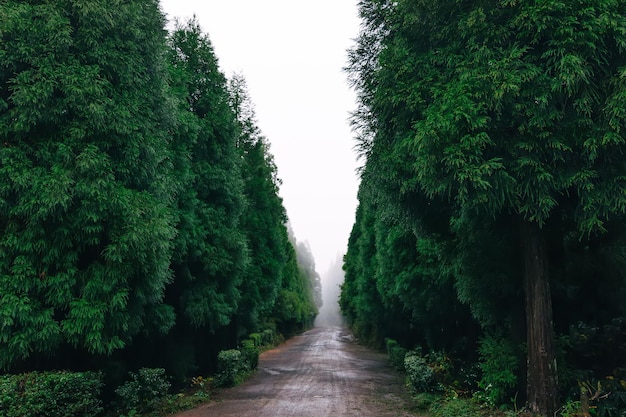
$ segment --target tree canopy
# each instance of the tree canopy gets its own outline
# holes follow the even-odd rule
[[[53,2],[7,1],[1,7],[0,112],[0,279],[2,290],[0,309],[3,324],[0,331],[0,366],[7,368],[15,361],[28,358],[32,352],[54,352],[63,342],[96,354],[110,354],[126,345],[133,335],[149,327],[165,332],[173,325],[173,311],[162,303],[165,287],[172,277],[169,267],[174,229],[173,190],[168,131],[172,124],[167,90],[163,20],[155,1],[117,2],[94,1],[81,5],[67,1]]]
[[[195,19],[175,24],[170,34],[164,29],[165,21],[156,0],[62,2],[4,1],[0,7],[0,368],[9,371],[48,369],[103,369],[110,374],[142,366],[164,366],[170,374],[181,378],[214,370],[218,351],[235,347],[247,334],[268,328],[288,333],[311,324],[316,312],[314,288],[316,279],[309,266],[297,262],[295,239],[289,239],[286,213],[278,193],[280,182],[267,141],[258,130],[242,75],[229,79],[222,73],[210,41]]]
[[[407,278],[415,280],[425,272],[426,281],[412,283],[431,299],[438,293],[432,285],[448,281],[454,284],[458,299],[467,305],[483,328],[500,324],[508,327],[511,337],[525,327],[528,353],[527,400],[530,410],[551,416],[557,407],[557,395],[552,298],[569,279],[559,265],[575,261],[570,245],[608,245],[618,259],[623,248],[614,247],[622,228],[625,208],[624,120],[625,6],[617,1],[560,2],[477,1],[369,1],[359,2],[363,22],[361,34],[351,52],[347,70],[360,99],[353,120],[358,135],[358,149],[366,159],[360,197],[361,211],[373,206],[372,220],[353,237],[372,234],[371,254],[352,239],[346,263],[346,305],[371,303],[354,298],[373,290],[353,287],[361,275],[350,276],[350,272],[378,257],[386,263],[374,268],[390,275],[377,290],[380,307]],[[395,267],[387,251],[401,256],[400,247],[417,253]],[[379,222],[397,226],[411,241],[404,241],[389,228],[376,229]],[[521,321],[516,307],[523,305],[527,319]],[[594,273],[590,267],[586,280],[593,280]],[[419,269],[405,269],[415,262]]]

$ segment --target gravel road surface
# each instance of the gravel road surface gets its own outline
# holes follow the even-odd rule
[[[215,400],[198,408],[178,414],[174,417],[246,417],[317,417],[334,416],[389,417],[410,417],[415,415],[408,412],[408,397],[403,386],[403,376],[391,368],[384,354],[374,352],[356,343],[348,329],[337,327],[313,329],[288,341],[280,346],[261,355],[257,374],[246,382],[232,389],[224,390],[217,394]]]

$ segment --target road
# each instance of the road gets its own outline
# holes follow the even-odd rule
[[[316,328],[291,339],[277,348],[263,353],[260,358],[258,371],[255,376],[237,387],[220,392],[213,401],[198,408],[178,414],[174,417],[242,417],[246,416],[263,417],[323,417],[327,416],[392,417],[408,417],[415,416],[407,411],[408,406],[406,390],[403,386],[403,377],[389,366],[386,355],[372,351],[356,343],[348,329],[336,327],[328,328]]]

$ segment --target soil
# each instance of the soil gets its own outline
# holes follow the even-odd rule
[[[234,388],[220,391],[215,395],[214,400],[198,408],[177,414],[173,417],[211,417],[215,416],[290,417],[357,416],[364,417],[418,417],[409,411],[410,398],[404,385],[404,377],[389,366],[386,355],[367,349],[356,342],[348,329],[337,327],[316,328],[291,339],[275,349],[264,352],[260,358],[258,372],[246,382]]]

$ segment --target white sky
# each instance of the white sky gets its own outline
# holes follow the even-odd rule
[[[355,109],[354,93],[349,89],[343,68],[346,64],[346,51],[358,33],[359,20],[357,16],[356,0],[326,0],[308,1],[286,0],[161,0],[161,8],[170,21],[176,18],[187,19],[195,14],[203,30],[209,35],[223,72],[230,77],[234,71],[245,75],[251,99],[255,105],[258,125],[269,141],[282,183],[280,194],[298,241],[308,241],[315,258],[318,272],[326,271],[339,252],[345,252],[356,209],[358,181],[356,171],[358,164],[353,150],[354,140],[348,122],[349,112]]]

